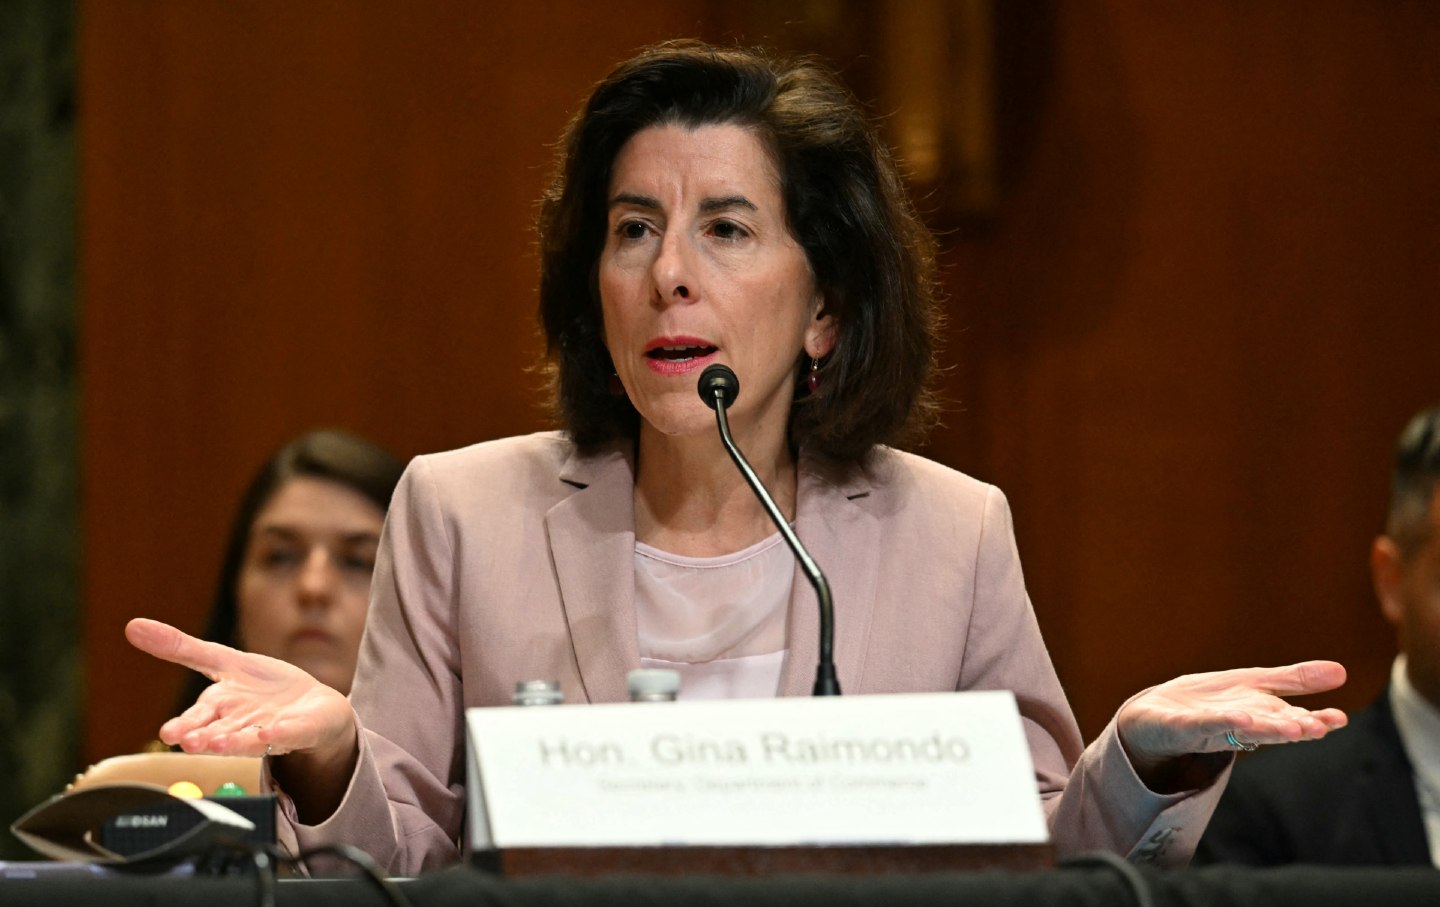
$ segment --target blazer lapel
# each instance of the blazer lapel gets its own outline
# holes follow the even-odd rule
[[[798,468],[795,531],[829,581],[834,605],[836,669],[842,692],[857,693],[864,691],[864,668],[877,582],[880,554],[880,529],[878,521],[862,502],[872,494],[872,482],[862,469],[810,457],[802,451]],[[796,563],[788,616],[789,650],[781,682],[781,695],[804,696],[813,692],[819,652],[819,606],[815,591]]]
[[[1364,732],[1373,739],[1365,749],[1366,757],[1361,769],[1364,776],[1358,800],[1369,822],[1370,838],[1385,863],[1429,865],[1431,857],[1416,792],[1413,769],[1405,752],[1390,706],[1390,691],[1388,687],[1370,708]]]
[[[546,512],[545,520],[552,558],[559,583],[562,602],[586,700],[590,702],[622,702],[627,696],[626,673],[639,665],[634,592],[633,466],[628,444],[588,457],[573,452],[559,478],[577,489]]]

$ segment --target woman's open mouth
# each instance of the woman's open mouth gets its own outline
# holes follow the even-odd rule
[[[707,363],[719,349],[698,339],[684,338],[666,338],[652,343],[645,353],[647,363],[653,372],[664,375],[681,374]]]
[[[680,362],[709,355],[717,350],[712,346],[685,346],[683,347],[664,347],[650,351],[647,355],[650,359]]]

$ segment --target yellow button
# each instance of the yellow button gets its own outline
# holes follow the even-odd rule
[[[174,797],[186,799],[198,799],[203,798],[204,794],[200,787],[194,783],[189,781],[179,781],[169,786],[168,791]]]

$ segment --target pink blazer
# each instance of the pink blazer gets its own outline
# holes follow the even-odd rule
[[[560,434],[547,433],[496,441],[414,459],[396,491],[384,530],[352,702],[362,725],[360,761],[341,807],[325,824],[294,827],[300,846],[342,842],[362,847],[395,874],[409,874],[458,860],[464,808],[464,708],[508,704],[517,680],[559,679],[567,702],[612,702],[626,699],[626,672],[639,666],[633,580],[633,460],[628,443],[584,457]],[[1201,791],[1163,797],[1144,788],[1123,753],[1113,725],[1085,749],[1040,634],[1023,582],[1008,506],[1000,490],[920,457],[880,448],[859,468],[801,455],[795,528],[829,578],[835,598],[837,672],[846,695],[1009,688],[1017,697],[1033,757],[1038,787],[1060,855],[1104,848],[1140,860],[1180,866],[1189,860],[1225,780]],[[781,679],[784,695],[809,695],[817,653],[817,612],[812,589],[797,569],[789,618],[789,656]]]

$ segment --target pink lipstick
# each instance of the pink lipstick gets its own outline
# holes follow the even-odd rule
[[[704,339],[688,336],[656,337],[646,344],[644,355],[652,372],[666,376],[684,374],[709,364],[719,349]]]

